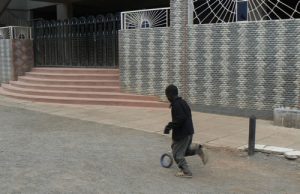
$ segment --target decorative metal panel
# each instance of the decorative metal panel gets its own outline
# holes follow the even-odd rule
[[[288,19],[300,19],[300,1],[276,0],[193,0],[194,16],[194,23],[197,24],[222,23],[232,22],[249,21],[279,20]]]
[[[0,30],[0,39],[30,39],[32,38],[31,29],[30,27],[13,26],[9,26],[7,27],[1,27]]]
[[[169,16],[170,8],[162,8],[158,9],[154,9],[142,10],[123,12],[121,14],[121,25],[122,29],[134,29],[145,28],[164,27],[168,27],[169,25]]]

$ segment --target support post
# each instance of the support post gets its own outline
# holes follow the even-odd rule
[[[72,17],[73,15],[73,9],[72,4],[64,3],[60,4],[57,4],[57,20],[65,20]]]
[[[249,120],[249,133],[248,150],[248,155],[250,156],[254,155],[255,149],[255,144],[256,128],[256,118],[255,116],[251,116]]]
[[[193,25],[194,15],[193,17],[194,9],[194,5],[193,0],[188,0],[188,23],[189,25]]]

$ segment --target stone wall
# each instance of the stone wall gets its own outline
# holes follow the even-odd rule
[[[178,85],[182,96],[188,100],[194,110],[231,115],[248,116],[254,114],[259,118],[272,118],[274,108],[282,106],[291,107],[298,107],[300,93],[300,20],[289,20],[216,24],[194,25],[188,23],[188,9],[186,0],[175,0],[170,2],[171,8],[171,27],[165,28],[120,30],[120,67],[122,87],[124,91],[135,92],[139,94],[156,95],[164,97],[164,89],[170,83]]]
[[[188,92],[187,84],[188,62],[187,54],[188,50],[188,44],[187,46],[188,36],[187,30],[188,24],[188,4],[186,0],[171,0],[170,3],[170,30],[169,37],[170,35],[169,49],[170,52],[169,57],[169,69],[168,67],[170,73],[169,82],[174,84],[180,88],[181,88],[182,95],[185,99],[187,97],[186,95]]]
[[[8,83],[9,79],[10,81],[12,77],[12,40],[0,40],[0,84],[3,83]]]
[[[33,44],[32,40],[13,40],[12,44],[13,54],[13,80],[17,80],[18,75],[19,76],[23,76],[25,73],[26,72],[30,71],[33,66],[34,63]]]
[[[205,109],[210,111],[236,115],[245,115],[254,114],[268,117],[272,115],[273,108],[281,106],[290,107],[297,107],[299,103],[300,71],[300,20],[288,20],[286,21],[274,21],[224,24],[196,25],[189,28],[190,37],[189,40],[189,101],[201,110]]]
[[[24,73],[30,71],[34,63],[33,58],[33,49],[32,40],[10,40],[6,39],[8,40],[0,40],[0,83],[7,83],[12,80],[17,80],[17,77],[26,74]]]
[[[119,49],[120,71],[121,87],[124,91],[147,95],[156,95],[164,98],[164,92],[163,88],[169,83],[168,79],[169,75],[169,59],[168,55],[169,53],[169,28],[154,28],[152,29],[133,29],[119,32]]]

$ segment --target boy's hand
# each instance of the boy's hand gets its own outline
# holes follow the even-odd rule
[[[171,129],[172,131],[172,127],[171,122],[165,127],[164,132],[164,134],[169,134],[170,132]]]
[[[171,129],[170,127],[169,129],[167,125],[164,130],[164,134],[169,134]]]

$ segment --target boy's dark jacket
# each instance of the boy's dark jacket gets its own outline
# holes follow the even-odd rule
[[[194,135],[194,129],[192,119],[191,110],[188,104],[180,97],[176,97],[171,104],[171,106],[172,122],[168,123],[173,130],[172,135],[172,139],[176,141],[180,140],[190,135]]]

